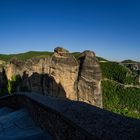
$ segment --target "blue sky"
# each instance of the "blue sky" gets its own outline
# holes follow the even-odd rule
[[[52,51],[57,46],[62,46],[71,51],[72,52],[77,51],[90,50],[95,51],[96,54],[103,57],[107,59],[115,60],[132,59],[140,61],[140,4],[139,0],[0,0],[0,53],[15,53],[24,52],[32,50],[41,51]]]

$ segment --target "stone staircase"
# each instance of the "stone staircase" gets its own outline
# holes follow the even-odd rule
[[[25,108],[17,109],[19,110],[14,110],[10,108],[6,107],[2,107],[1,109],[0,107],[0,140],[37,140],[41,139],[42,140],[52,140],[52,138],[49,133],[45,131],[45,132],[40,128],[35,125],[28,112]]]

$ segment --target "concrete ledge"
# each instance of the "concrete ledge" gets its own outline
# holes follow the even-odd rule
[[[111,139],[115,140],[122,139],[126,140],[127,139],[140,139],[140,120],[130,118],[121,116],[101,109],[82,102],[66,100],[45,96],[33,93],[17,93],[10,96],[0,98],[0,106],[6,106],[11,107],[15,109],[17,109],[21,107],[26,107],[30,113],[32,118],[36,123],[38,125],[44,129],[49,131],[54,137],[54,139],[61,140],[91,140],[103,139],[106,140]]]

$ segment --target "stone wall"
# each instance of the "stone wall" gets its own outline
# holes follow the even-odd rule
[[[15,95],[0,98],[0,107],[6,106],[14,109],[18,109],[22,107],[26,108],[29,112],[31,116],[35,123],[45,131],[46,129],[51,134],[54,139],[59,140],[82,140],[89,139],[89,140],[93,139],[97,140],[99,139],[89,133],[85,130],[74,123],[62,114],[58,111],[60,110],[56,110],[45,104],[39,99],[43,98],[42,99],[45,97],[39,95],[39,96],[34,95],[36,94],[27,93],[25,94],[13,94]],[[29,97],[28,94],[31,94]],[[46,98],[47,100],[47,97]],[[55,103],[55,100],[54,101]]]
[[[73,101],[60,99],[41,95],[32,93],[19,93],[6,97],[0,98],[0,106],[6,106],[11,107],[15,109],[17,109],[21,107],[26,107],[28,110],[31,116],[38,126],[39,125],[43,129],[49,131],[55,139],[60,140],[99,140],[97,139],[106,140],[117,140],[119,139],[124,140],[128,139],[132,140],[139,140],[140,138],[140,120],[130,118],[115,114],[85,103],[77,101]]]

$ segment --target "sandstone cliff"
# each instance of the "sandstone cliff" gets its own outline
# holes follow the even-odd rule
[[[16,91],[33,91],[44,95],[57,96],[55,97],[67,98],[72,100],[76,100],[83,101],[96,106],[101,107],[102,107],[102,102],[101,85],[101,71],[94,52],[88,51],[82,52],[78,60],[66,50],[60,47],[54,48],[54,52],[52,56],[44,58],[34,58],[30,59],[25,62],[21,61],[15,59],[9,62],[5,67],[7,78],[11,81],[12,77],[17,75],[21,77],[21,81],[17,84]]]

